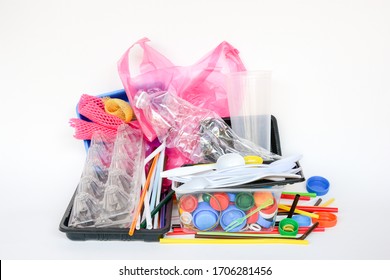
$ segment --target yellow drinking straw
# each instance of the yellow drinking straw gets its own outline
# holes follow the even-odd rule
[[[302,210],[296,209],[295,208],[294,213],[295,213],[314,218],[318,218],[319,216],[316,214],[307,212]],[[278,208],[283,210],[290,211],[291,207],[289,207],[285,205],[280,204],[279,203]]]
[[[199,244],[197,245],[204,244],[219,245],[242,244],[281,244],[302,245],[307,245],[310,243],[306,240],[286,239],[266,238],[268,239],[202,239],[197,239],[175,238],[161,238],[160,241],[161,244]]]
[[[326,207],[333,203],[335,200],[335,198],[332,198],[320,205],[322,207]]]

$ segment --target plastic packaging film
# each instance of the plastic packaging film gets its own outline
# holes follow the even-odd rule
[[[195,106],[177,96],[172,91],[163,91],[158,89],[154,89],[149,91],[140,90],[136,96],[135,101],[135,107],[143,111],[143,114],[148,118],[161,142],[165,140],[168,148],[173,147],[177,148],[180,152],[195,163],[206,162],[215,162],[222,155],[228,153],[238,153],[244,156],[249,155],[257,155],[261,157],[265,160],[273,160],[281,157],[245,139],[238,137],[230,127],[215,113],[209,110]]]

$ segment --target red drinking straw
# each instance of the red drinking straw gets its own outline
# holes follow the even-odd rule
[[[286,194],[282,194],[281,197],[283,199],[289,199],[293,200],[295,197],[295,195]],[[300,200],[308,200],[306,201],[310,200],[310,197],[306,196],[302,196],[301,195]]]
[[[313,206],[309,206],[299,205],[295,208],[303,211],[312,212],[332,212],[336,213],[338,212],[338,208],[336,207],[329,207]]]

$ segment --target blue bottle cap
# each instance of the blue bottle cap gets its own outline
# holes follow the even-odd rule
[[[193,213],[193,220],[194,226],[198,229],[202,231],[206,231],[214,229],[218,224],[219,213],[215,210],[206,202],[200,202],[197,207]]]
[[[234,205],[230,205],[229,207],[222,212],[220,223],[223,229],[225,230],[230,224],[231,223],[236,220],[242,218],[246,215],[245,212],[244,212],[235,206]],[[246,223],[246,218],[243,222],[228,232],[235,232],[239,231],[245,227]]]
[[[263,218],[260,214],[256,223],[260,225],[261,227],[266,228],[271,228],[269,227],[273,226],[274,222],[273,220],[268,220],[264,218]]]
[[[325,195],[329,190],[329,185],[330,185],[328,180],[320,176],[314,176],[312,177],[311,177],[307,180],[306,187],[309,192],[316,193],[318,197],[319,196]]]
[[[297,215],[293,215],[292,218],[294,220],[298,223],[299,226],[310,226],[312,222],[311,218],[309,216]]]
[[[231,202],[234,202],[236,197],[236,194],[234,193],[227,193],[229,198],[230,203]]]

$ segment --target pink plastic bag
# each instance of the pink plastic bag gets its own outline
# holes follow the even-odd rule
[[[131,104],[134,104],[134,98],[139,90],[143,90],[147,91],[154,88],[162,90],[168,90],[168,88],[173,88],[178,96],[196,106],[211,110],[220,116],[225,117],[229,116],[227,96],[225,81],[227,73],[246,70],[240,58],[236,49],[227,42],[223,42],[203,58],[193,65],[185,67],[181,66],[176,66],[164,56],[147,44],[149,39],[143,38],[130,47],[121,58],[118,63],[118,71],[128,97]],[[151,142],[156,138],[156,134],[152,126],[142,111],[133,106],[134,112],[140,124],[145,137]],[[140,46],[143,51],[142,63],[139,66],[139,75],[132,78],[129,67],[129,62],[133,59],[131,51],[136,45]]]

